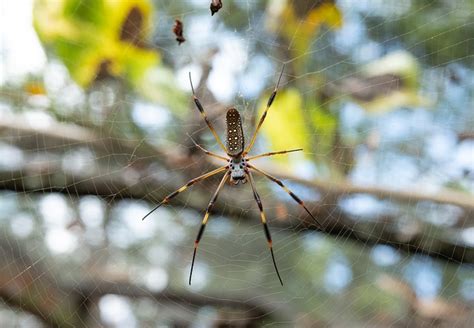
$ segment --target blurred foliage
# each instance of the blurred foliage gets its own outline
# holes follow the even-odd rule
[[[346,79],[342,85],[343,89],[364,108],[368,111],[377,113],[395,110],[401,107],[410,107],[415,108],[426,107],[429,105],[429,101],[419,94],[420,67],[416,58],[409,53],[404,51],[398,51],[389,54],[381,58],[362,66],[360,70],[360,77],[356,78]]]
[[[8,178],[11,170],[22,170],[22,161],[32,164],[24,172],[34,172],[29,187],[38,192],[46,179],[62,192],[63,177],[48,175],[60,168],[82,179],[66,181],[68,187],[87,184],[90,174],[99,179],[115,174],[138,195],[155,192],[143,181],[185,181],[208,168],[201,154],[186,156],[193,151],[187,132],[214,151],[215,146],[192,103],[186,73],[192,70],[197,92],[220,136],[224,132],[223,112],[233,102],[258,105],[238,109],[253,118],[262,113],[282,63],[287,63],[281,87],[263,126],[255,150],[304,149],[304,153],[269,158],[293,175],[368,184],[406,190],[421,186],[434,191],[449,185],[473,193],[471,165],[472,140],[459,140],[458,133],[472,128],[472,68],[473,1],[422,0],[408,1],[224,1],[224,7],[211,18],[208,2],[132,0],[36,0],[33,15],[35,28],[50,60],[43,71],[0,86],[1,115],[13,113],[28,126],[45,125],[54,119],[85,126],[105,149],[101,152],[82,143],[37,141],[37,132],[20,135],[21,126],[13,125],[14,136],[3,135],[0,166]],[[275,196],[275,212],[282,211],[281,218],[269,217],[278,262],[285,280],[285,288],[278,287],[259,221],[248,221],[245,214],[257,208],[250,193],[226,189],[232,197],[248,202],[236,211],[243,215],[239,222],[212,215],[196,265],[196,291],[202,292],[254,293],[293,307],[307,328],[317,320],[321,325],[370,326],[444,324],[445,312],[436,313],[420,300],[429,298],[452,316],[451,300],[473,301],[472,267],[406,253],[388,246],[363,244],[345,238],[278,228],[277,221],[287,219],[286,208],[277,201],[289,197],[277,187],[258,182],[263,201]],[[2,193],[0,200],[0,223],[2,234],[11,235],[38,253],[28,252],[49,263],[47,269],[62,279],[77,282],[99,267],[143,287],[160,291],[165,287],[188,290],[187,277],[190,256],[200,214],[189,205],[208,200],[215,186],[203,184],[196,191],[180,196],[184,205],[158,210],[155,219],[142,223],[137,220],[153,206],[142,201],[120,199],[119,193],[108,199],[79,197],[52,194]],[[382,229],[395,229],[400,235],[400,247],[417,238],[441,243],[425,246],[434,252],[473,244],[471,214],[451,205],[440,206],[427,202],[405,204],[379,201],[376,197],[355,195],[339,201],[289,181],[289,186],[305,200],[322,200],[325,209],[331,209],[323,220],[339,220],[335,207],[344,207],[354,221],[355,234],[379,244]],[[175,18],[183,19],[186,41],[179,49],[170,30]],[[184,312],[201,324],[208,312],[185,308]],[[168,310],[160,307],[159,312],[146,318],[155,325]],[[183,149],[183,159],[171,162],[167,155]],[[25,304],[41,301],[39,288]],[[135,315],[144,308],[138,299],[131,306]],[[69,248],[58,249],[59,237],[70,242]],[[109,140],[127,143],[132,149],[117,146]],[[163,156],[156,156],[156,149],[148,145],[161,147]],[[18,132],[18,145],[9,145]],[[251,91],[239,84],[248,81]],[[60,308],[53,314],[62,320]]]
[[[367,17],[368,30],[371,37],[377,40],[390,40],[389,46],[394,43],[402,43],[421,60],[433,66],[445,65],[453,61],[463,62],[473,68],[472,55],[474,51],[474,44],[473,40],[474,32],[474,0],[459,0],[455,1],[443,0],[418,0],[416,1],[404,1],[403,7],[396,1],[386,8],[387,13],[383,15],[374,15]],[[397,6],[407,9],[402,12],[398,10]]]
[[[342,15],[334,0],[302,1],[285,1],[273,1],[269,3],[268,14],[267,28],[274,33],[276,33],[283,37],[291,50],[291,57],[297,58],[294,67],[297,73],[301,74],[311,56],[309,49],[313,46],[314,40],[318,38],[319,31],[324,25],[332,29],[340,28],[343,23]],[[281,24],[282,21],[286,23]]]
[[[444,284],[437,298],[455,304],[464,282],[472,278],[456,264],[407,254],[384,245],[364,246],[354,241],[333,237],[316,232],[305,233],[297,231],[290,232],[272,226],[275,251],[285,282],[283,289],[278,285],[259,222],[236,221],[213,215],[201,245],[197,263],[197,269],[192,291],[200,294],[229,293],[229,297],[250,293],[270,307],[276,298],[280,307],[277,316],[289,312],[307,320],[300,324],[307,328],[316,321],[326,324],[339,324],[343,326],[364,327],[369,322],[381,327],[420,319],[421,314],[412,312],[412,306],[419,301],[415,291],[429,291],[433,280],[442,279]],[[27,217],[31,232],[16,238],[21,244],[27,241],[30,248],[29,256],[34,259],[41,256],[41,264],[48,264],[46,277],[51,272],[61,272],[61,277],[51,282],[50,289],[56,292],[55,285],[62,281],[84,282],[98,273],[110,280],[131,281],[145,288],[162,291],[165,286],[177,291],[186,288],[192,240],[196,232],[196,213],[168,208],[162,209],[158,220],[149,221],[146,227],[129,216],[149,209],[146,203],[122,200],[109,205],[102,199],[89,196],[73,203],[67,196],[56,194],[30,196],[1,193],[0,204],[9,212],[0,214],[0,228],[4,231],[17,230],[19,224],[5,219],[10,212],[22,213],[23,223]],[[51,253],[47,250],[59,228],[82,239],[75,245],[73,256],[57,247]],[[154,318],[154,324],[167,322],[167,317],[177,317],[176,313],[165,305],[153,303],[160,313],[150,313],[142,318],[140,312],[144,305],[134,303],[133,314],[140,323]],[[202,315],[201,311],[177,304],[195,322],[201,322],[213,314]],[[44,211],[53,198],[61,215]],[[426,317],[427,323],[434,319],[442,321],[447,314],[439,316],[433,312]],[[272,318],[261,318],[260,325],[278,325]],[[33,296],[40,294],[35,280],[29,284]],[[456,312],[461,323],[465,313],[461,306]],[[58,220],[54,229],[43,222],[53,219]],[[67,306],[56,302],[59,298],[47,298],[52,305]],[[257,211],[250,195],[247,207]],[[12,274],[14,261],[3,270]]]
[[[34,19],[36,29],[42,41],[53,48],[55,53],[65,64],[74,80],[82,86],[88,86],[95,81],[110,77],[122,77],[134,85],[138,84],[143,78],[148,69],[157,65],[160,61],[160,55],[148,41],[152,32],[152,21],[153,9],[149,0],[120,1],[110,0],[60,0],[56,1],[36,0],[35,5]]]
[[[73,80],[92,94],[94,89],[108,88],[107,80],[115,80],[115,85],[112,89],[117,99],[121,99],[117,113],[104,105],[105,112],[100,114],[104,123],[111,114],[117,119],[129,121],[131,113],[125,100],[129,93],[123,91],[128,87],[146,100],[167,106],[178,116],[183,116],[187,103],[187,99],[181,90],[175,87],[175,78],[170,67],[162,65],[160,52],[152,42],[152,38],[157,22],[154,18],[158,17],[157,11],[149,0],[116,1],[112,0],[62,0],[54,1],[36,0],[34,8],[34,26],[42,42],[67,68]],[[134,132],[140,135],[140,130],[125,125],[123,131]],[[89,121],[97,121],[96,113],[90,113]],[[107,96],[101,100],[94,96],[95,102],[107,102]],[[82,121],[86,122],[88,117],[83,114]]]

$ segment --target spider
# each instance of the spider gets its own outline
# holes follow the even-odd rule
[[[207,155],[221,160],[227,163],[223,166],[190,180],[184,185],[164,198],[159,204],[143,217],[142,221],[160,207],[196,183],[215,175],[224,172],[224,175],[221,180],[208,205],[194,244],[194,248],[189,278],[189,285],[191,285],[192,276],[194,264],[199,243],[202,237],[212,209],[218,197],[220,191],[228,179],[233,185],[243,184],[249,181],[253,192],[253,196],[259,208],[261,220],[271,255],[275,271],[282,286],[283,284],[276,262],[273,250],[272,239],[263,207],[261,199],[256,189],[252,172],[254,171],[262,175],[277,184],[286,192],[308,213],[315,222],[319,225],[317,220],[306,207],[303,201],[284,185],[282,181],[249,163],[254,159],[299,151],[302,151],[302,148],[265,153],[253,156],[247,156],[256,141],[257,135],[266,117],[268,111],[274,101],[277,94],[282,75],[284,70],[284,65],[275,88],[270,96],[265,109],[252,136],[250,143],[245,147],[244,137],[241,118],[239,112],[233,107],[228,109],[226,115],[226,131],[227,136],[226,140],[227,148],[222,142],[212,124],[207,117],[204,109],[196,95],[191,77],[191,73],[189,73],[189,79],[193,95],[193,100],[202,117],[215,138],[218,144],[227,155],[226,157],[207,150],[198,144],[193,139],[194,144]]]

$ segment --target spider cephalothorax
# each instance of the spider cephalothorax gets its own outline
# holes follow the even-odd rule
[[[272,104],[276,96],[281,78],[283,73],[283,68],[276,86],[269,98],[266,108],[259,121],[250,141],[249,145],[245,148],[244,136],[242,126],[242,121],[239,113],[234,107],[227,110],[226,117],[227,129],[226,140],[227,148],[222,142],[211,123],[208,119],[203,107],[195,94],[194,88],[192,84],[191,75],[189,75],[191,87],[193,94],[193,99],[198,110],[214,136],[218,144],[227,156],[220,155],[209,151],[195,143],[196,146],[208,155],[217,158],[226,162],[226,165],[204,174],[191,180],[183,186],[166,197],[142,219],[144,219],[161,206],[194,184],[224,171],[224,175],[210,201],[207,208],[195,241],[190,273],[189,280],[190,285],[197,248],[202,237],[211,211],[223,186],[228,179],[235,185],[249,181],[251,186],[254,198],[257,203],[260,213],[261,220],[272,258],[274,267],[280,282],[283,285],[276,263],[273,251],[272,239],[261,200],[254,183],[252,172],[256,172],[276,183],[296,201],[313,219],[319,225],[316,219],[306,207],[301,199],[285,186],[282,181],[258,168],[249,163],[254,159],[297,151],[301,151],[303,149],[296,149],[271,152],[248,157],[247,155],[254,145],[258,132],[264,121],[268,111]]]
[[[234,157],[229,160],[230,182],[237,185],[239,182],[243,184],[247,182],[246,176],[247,176],[246,170],[247,166],[245,162],[245,159],[241,157]]]

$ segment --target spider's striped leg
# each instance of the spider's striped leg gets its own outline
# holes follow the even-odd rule
[[[206,113],[205,113],[204,109],[196,95],[195,92],[191,77],[191,73],[189,71],[189,78],[193,95],[193,99],[196,106],[207,125],[214,136],[217,142],[226,154],[227,153],[227,149],[226,148],[217,134],[212,124],[207,117]]]
[[[197,250],[200,241],[204,232],[210,213],[210,212],[216,201],[219,193],[230,173],[228,170],[224,176],[218,186],[208,205],[200,228],[196,238],[195,240],[192,261],[189,279],[189,285],[191,285],[191,282],[194,264]]]
[[[200,149],[202,151],[207,155],[213,157],[221,159],[227,162],[229,161],[229,159],[225,157],[214,153],[210,151],[209,151],[201,146],[189,135],[188,135],[196,147]]]
[[[271,175],[249,164],[247,164],[248,167],[263,175],[272,181],[276,183],[283,189],[300,205],[304,208],[304,209],[311,217],[322,230],[322,226],[319,222],[312,214],[305,205],[304,202],[289,189],[284,185],[282,181]]]
[[[303,151],[302,147],[298,149],[295,149],[287,150],[272,152],[265,153],[253,156],[247,158],[247,160],[253,160],[259,158],[271,156],[282,154],[290,153],[292,152]]]
[[[283,283],[279,272],[276,263],[273,251],[271,234],[269,229],[267,223],[261,200],[259,195],[257,192],[253,179],[251,172],[247,170],[247,172],[246,172],[252,188],[254,198],[257,203],[260,212],[261,220],[270,251],[274,267],[279,280],[283,287]]]
[[[193,179],[189,181],[184,185],[164,198],[160,203],[144,216],[142,219],[143,220],[164,204],[169,202],[169,201],[180,193],[184,191],[194,184],[198,182],[208,178],[212,176],[228,169],[228,166],[224,166],[209,172]]]
[[[258,132],[262,125],[266,117],[267,113],[273,102],[276,96],[279,86],[281,79],[285,66],[284,64],[275,88],[270,96],[269,100],[268,100],[266,108],[260,119],[255,131],[248,146],[243,153],[243,157],[244,156],[249,153],[249,152],[252,148],[256,140]]]

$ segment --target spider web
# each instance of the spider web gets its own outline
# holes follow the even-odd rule
[[[256,184],[268,217],[276,258],[285,285],[281,287],[274,271],[250,185],[225,186],[212,213],[198,252],[191,287],[187,284],[194,239],[204,210],[221,177],[214,177],[186,191],[142,222],[141,218],[167,194],[189,180],[212,169],[214,164],[194,147],[189,135],[211,150],[219,153],[218,145],[190,102],[183,108],[154,103],[116,82],[99,84],[88,94],[73,82],[61,60],[45,55],[31,25],[31,0],[13,4],[1,2],[1,76],[0,119],[2,123],[0,225],[2,263],[0,287],[0,323],[6,327],[40,327],[64,310],[67,322],[80,322],[86,326],[129,327],[214,327],[426,326],[436,323],[466,328],[473,324],[472,306],[474,301],[472,204],[462,207],[462,200],[434,202],[431,197],[451,188],[467,197],[474,192],[474,143],[472,137],[474,93],[472,54],[460,51],[457,42],[445,43],[442,36],[450,30],[469,31],[473,8],[466,0],[444,5],[437,12],[437,1],[418,6],[409,1],[337,1],[344,23],[339,29],[319,28],[302,54],[294,52],[304,33],[304,18],[297,18],[295,31],[291,38],[280,37],[291,21],[280,19],[271,33],[266,28],[275,5],[257,1],[224,1],[223,9],[211,18],[203,1],[178,2],[156,1],[155,41],[178,91],[189,99],[188,71],[192,72],[195,85],[204,81],[197,92],[220,136],[224,135],[224,110],[233,103],[243,116],[247,141],[253,130],[256,113],[272,91],[283,63],[288,67],[269,119],[288,88],[295,87],[306,100],[337,89],[337,101],[320,103],[337,121],[341,140],[330,149],[315,147],[300,154],[289,154],[284,162],[274,158],[256,161],[257,166],[283,174],[285,183],[317,213],[325,229],[324,233],[307,226],[303,212],[281,188],[260,176]],[[430,100],[416,105],[399,104],[385,113],[371,114],[353,89],[343,89],[348,81],[364,82],[362,67],[398,50],[412,54],[420,68],[417,93]],[[328,194],[332,166],[348,170],[339,180],[368,188]],[[172,23],[177,16],[184,20],[186,43],[178,47],[170,34]],[[253,153],[271,151],[272,139],[265,132],[259,137]],[[440,24],[445,18],[456,22],[440,32],[420,33],[429,24]],[[312,127],[304,138],[320,141],[326,125]],[[301,130],[306,129],[312,105],[301,107]],[[309,58],[305,72],[295,74],[290,67],[303,58]],[[32,82],[44,81],[45,93],[31,91]],[[399,26],[413,22],[416,16],[421,20],[410,32]],[[461,44],[472,50],[473,40],[467,34]],[[300,181],[323,181],[321,189]],[[439,47],[429,48],[431,38],[437,40]],[[367,89],[378,84],[369,79]],[[308,11],[320,5],[316,0]],[[350,158],[332,153],[351,154]]]

